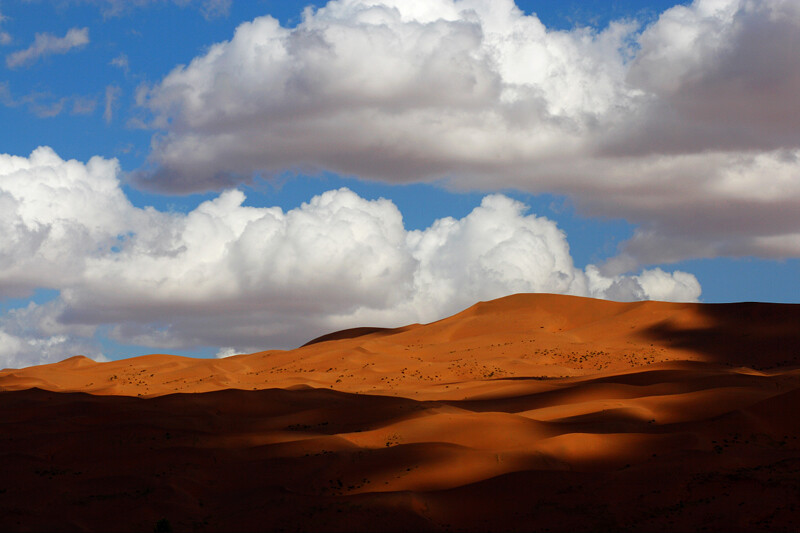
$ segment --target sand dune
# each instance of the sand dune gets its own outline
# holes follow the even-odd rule
[[[477,305],[443,321],[394,329],[362,328],[327,335],[292,351],[267,351],[212,361],[157,354],[101,364],[77,356],[56,364],[0,371],[0,456],[5,466],[0,489],[0,530],[150,530],[166,519],[174,530],[521,530],[799,530],[800,420],[800,306],[760,304],[707,305],[648,302],[628,304],[554,295],[518,295]]]

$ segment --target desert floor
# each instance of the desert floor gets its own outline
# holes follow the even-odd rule
[[[214,361],[155,354],[102,364],[77,356],[56,364],[0,371],[0,530],[219,531],[309,530],[560,531],[632,530],[637,531],[800,531],[800,305],[621,303],[555,295],[517,295],[476,305],[452,317],[434,323],[393,329],[361,328],[330,334],[291,351],[267,351]]]

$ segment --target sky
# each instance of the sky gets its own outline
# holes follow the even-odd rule
[[[652,300],[715,303],[742,301],[800,303],[800,7],[796,0],[596,1],[428,0],[234,1],[226,0],[0,0],[0,368],[55,362],[80,353],[101,362],[150,353],[216,357],[273,348],[292,348],[329,331],[358,326],[397,326],[440,319],[481,301],[519,292],[549,292],[625,301]]]

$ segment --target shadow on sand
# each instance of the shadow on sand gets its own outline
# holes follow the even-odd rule
[[[707,361],[733,366],[745,366],[758,370],[768,370],[780,367],[795,367],[800,365],[800,304],[770,304],[746,302],[731,304],[705,304],[697,308],[708,323],[703,327],[684,327],[667,320],[646,330],[645,335],[666,346],[688,349],[706,355]]]

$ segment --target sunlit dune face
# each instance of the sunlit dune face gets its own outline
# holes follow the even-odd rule
[[[429,324],[392,329],[363,328],[330,335],[295,350],[258,352],[211,361],[158,354],[100,364],[76,357],[60,363],[0,373],[0,383],[8,390],[35,387],[51,390],[150,397],[178,392],[203,392],[232,388],[248,390],[304,385],[357,393],[398,395],[422,399],[458,399],[467,394],[496,394],[518,385],[514,381],[585,376],[591,374],[625,372],[642,367],[660,368],[672,361],[693,361],[763,369],[796,364],[796,347],[800,334],[796,327],[800,312],[793,306],[773,306],[777,311],[764,304],[701,305],[651,302],[621,303],[574,297],[529,294],[518,295],[476,305],[452,317]]]

